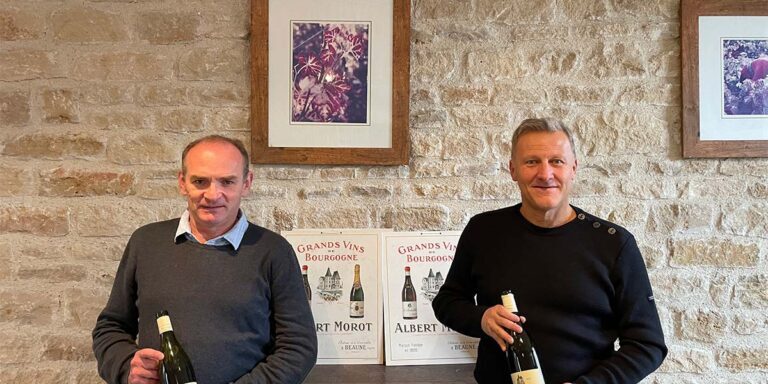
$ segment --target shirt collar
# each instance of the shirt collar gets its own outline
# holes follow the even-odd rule
[[[209,240],[204,243],[206,245],[220,246],[229,244],[236,250],[238,249],[241,242],[248,227],[248,222],[245,213],[241,210],[238,211],[238,219],[234,226],[227,232],[215,238]],[[189,240],[200,243],[192,234],[189,222],[190,217],[188,209],[180,216],[179,223],[174,238],[174,242],[178,241],[180,236],[184,236]]]

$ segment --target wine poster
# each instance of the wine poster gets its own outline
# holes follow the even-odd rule
[[[437,292],[441,287],[452,262],[460,232],[384,232],[383,268],[386,365],[450,364],[474,363],[476,359],[478,339],[462,335],[442,325],[435,317],[431,304]]]
[[[312,310],[318,338],[318,364],[383,364],[383,340],[380,267],[381,230],[300,230],[282,233],[293,247],[302,269],[306,295]]]

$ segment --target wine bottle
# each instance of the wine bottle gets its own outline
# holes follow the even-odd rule
[[[528,333],[524,330],[520,333],[510,332],[513,338],[513,342],[508,344],[506,350],[507,365],[511,378],[513,384],[545,384],[543,376],[533,343]],[[518,309],[513,295],[509,290],[502,292],[502,302],[505,308],[513,313],[518,314]]]
[[[410,267],[406,265],[405,270],[405,280],[404,285],[402,291],[402,311],[403,319],[417,319],[417,310],[416,293],[411,279],[410,272]]]
[[[161,335],[161,352],[165,355],[161,365],[161,382],[164,384],[196,384],[196,380],[193,368],[189,358],[176,338],[171,323],[170,318],[167,311],[163,310],[157,314],[157,323],[159,331]]]
[[[308,272],[308,268],[307,264],[302,266],[302,270],[303,282],[305,291],[308,301],[311,302],[311,298],[312,294],[311,293],[311,289],[309,284],[307,272]]]
[[[355,263],[354,272],[354,280],[352,288],[350,294],[350,318],[364,318],[364,295],[362,285],[360,279],[360,265]]]

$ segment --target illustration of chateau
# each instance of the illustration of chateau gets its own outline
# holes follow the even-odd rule
[[[425,298],[431,302],[443,284],[444,280],[442,275],[440,271],[435,274],[431,268],[430,268],[428,276],[422,279],[422,283],[421,287],[422,293]]]
[[[337,301],[341,297],[343,285],[338,269],[331,274],[330,268],[327,268],[326,275],[319,277],[318,282],[317,291],[322,298],[327,301]]]

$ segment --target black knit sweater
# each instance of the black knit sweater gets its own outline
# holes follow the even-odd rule
[[[644,263],[633,236],[623,228],[590,215],[575,207],[577,218],[558,228],[543,228],[535,226],[522,217],[519,205],[480,214],[472,218],[462,233],[454,259],[444,284],[433,302],[436,317],[446,325],[469,336],[481,337],[475,373],[478,383],[510,383],[503,352],[481,329],[481,319],[485,309],[500,303],[500,292],[510,289],[515,295],[519,311],[528,319],[524,326],[533,337],[546,382],[550,384],[569,382],[581,384],[636,384],[660,365],[667,352],[655,303]],[[620,342],[620,349],[614,352],[614,342],[617,338]]]
[[[172,240],[179,221],[175,219],[145,226],[137,230],[130,239],[120,263],[108,303],[98,318],[93,333],[93,344],[100,374],[108,383],[124,383],[127,377],[129,361],[138,348],[159,349],[160,340],[154,314],[163,309],[168,309],[175,334],[191,359],[199,384],[240,383],[300,383],[316,362],[317,342],[313,318],[305,296],[298,263],[290,244],[278,235],[250,223],[237,252],[230,246],[219,247],[199,244],[181,237],[176,242]]]

